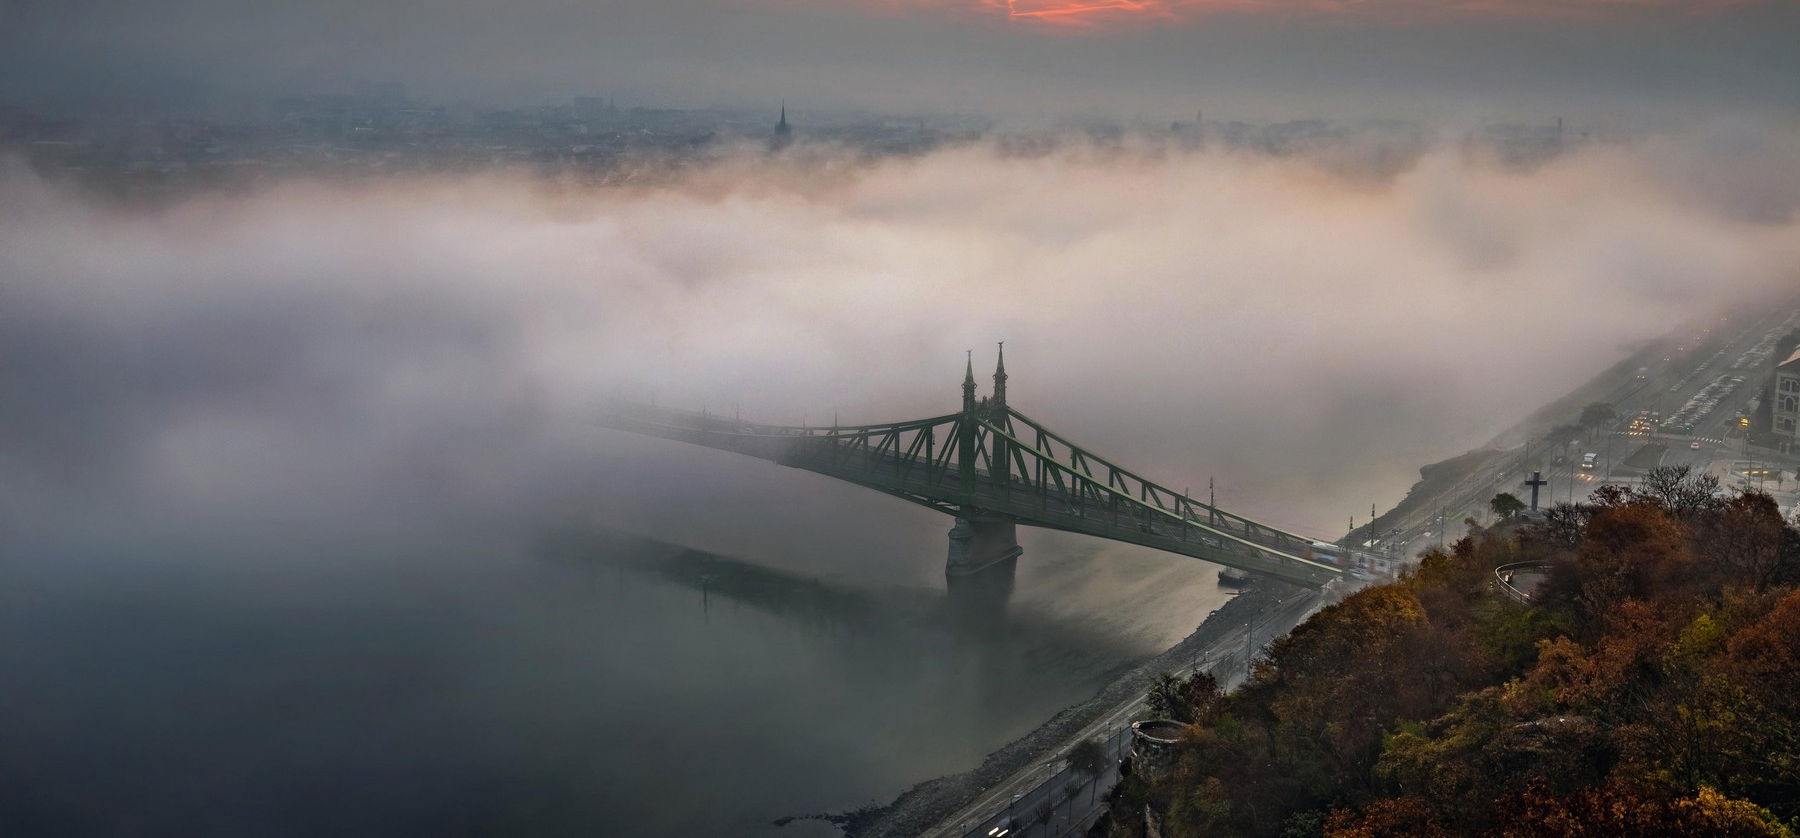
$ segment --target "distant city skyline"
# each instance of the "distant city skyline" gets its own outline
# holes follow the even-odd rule
[[[813,0],[628,0],[584,5],[531,0],[499,6],[468,0],[443,0],[427,16],[399,1],[230,3],[219,0],[88,0],[79,4],[30,0],[0,9],[0,101],[15,104],[95,104],[111,107],[229,106],[287,93],[346,88],[361,81],[395,82],[424,97],[491,104],[528,102],[602,91],[622,102],[680,107],[776,105],[781,98],[797,109],[860,108],[886,112],[983,113],[1026,118],[1078,114],[1166,119],[1201,107],[1244,119],[1379,116],[1480,120],[1580,114],[1612,120],[1680,120],[1726,113],[1793,115],[1800,101],[1800,4],[1770,0],[1576,0],[1469,0],[1465,2],[1297,0],[874,0],[850,4]]]

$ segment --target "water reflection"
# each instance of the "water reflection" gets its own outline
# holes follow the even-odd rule
[[[0,833],[707,835],[805,834],[818,824],[772,828],[775,817],[884,803],[914,783],[966,769],[1162,645],[1098,617],[1065,580],[1082,576],[1135,597],[1117,568],[1043,547],[1019,573],[1071,601],[1059,612],[1022,585],[1011,608],[977,606],[971,616],[940,587],[883,586],[808,575],[604,530],[566,527],[522,533],[465,530],[282,538],[268,531],[151,533],[127,543],[13,545],[0,569],[0,620],[7,632],[0,663]]]
[[[991,636],[1006,624],[1009,604],[1012,597],[1018,557],[1014,555],[973,573],[946,576],[946,599],[952,625],[964,633],[979,636]]]
[[[771,651],[767,672],[739,672],[743,688],[787,707],[765,704],[744,719],[759,726],[754,737],[817,737],[812,769],[790,775],[796,786],[730,802],[745,813],[731,828],[742,831],[761,826],[748,812],[773,815],[838,810],[884,801],[911,783],[970,767],[986,752],[1021,734],[1064,705],[1087,696],[1112,673],[1149,650],[1033,613],[1007,616],[1002,588],[973,591],[1000,600],[945,596],[942,590],[899,588],[867,590],[609,531],[564,532],[543,541],[538,552],[549,564],[574,570],[607,567],[642,584],[671,583],[701,597],[690,601],[685,628],[669,624],[677,615],[663,613],[661,630],[680,632],[700,623],[741,662]],[[764,742],[769,753],[713,754],[719,765],[739,762],[748,771],[784,745]],[[781,648],[756,650],[751,625],[773,628],[782,638]],[[816,668],[818,678],[780,679],[797,658]],[[768,808],[792,800],[785,810]]]

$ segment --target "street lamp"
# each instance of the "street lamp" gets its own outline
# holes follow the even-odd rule
[[[1606,444],[1604,449],[1605,453],[1606,467],[1606,475],[1605,479],[1610,482],[1612,475],[1612,466],[1610,450],[1613,442],[1613,435],[1609,430]]]

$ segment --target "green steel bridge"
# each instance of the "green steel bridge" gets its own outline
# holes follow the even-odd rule
[[[821,474],[886,493],[955,517],[946,574],[971,575],[1012,561],[1021,553],[1014,536],[1017,524],[1090,535],[1167,551],[1314,588],[1345,575],[1343,551],[1327,552],[1318,541],[1198,502],[1088,451],[1006,404],[1003,349],[990,398],[977,398],[971,358],[964,380],[961,411],[917,420],[871,425],[816,427],[778,426],[632,403],[614,403],[603,410],[601,422],[606,427],[738,453]]]

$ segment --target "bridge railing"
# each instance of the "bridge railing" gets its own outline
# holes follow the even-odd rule
[[[1527,571],[1541,573],[1546,572],[1550,567],[1550,563],[1541,561],[1528,561],[1497,566],[1493,571],[1495,587],[1505,596],[1522,605],[1530,605],[1533,600],[1533,592],[1523,590],[1512,584],[1516,574]]]

